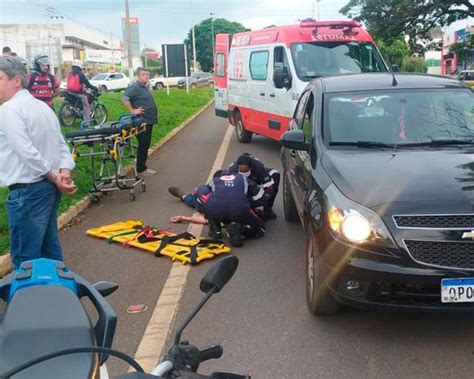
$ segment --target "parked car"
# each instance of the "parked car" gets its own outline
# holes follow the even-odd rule
[[[465,71],[461,71],[458,76],[458,80],[462,81],[467,85],[473,87],[474,87],[474,70],[463,70]]]
[[[172,87],[176,87],[178,84],[179,80],[184,79],[183,77],[170,77],[158,76],[160,77],[151,78],[149,81],[153,89],[161,89],[167,87],[167,86]]]
[[[97,87],[102,94],[109,91],[119,91],[127,88],[130,84],[130,80],[125,74],[121,73],[99,73],[93,77],[90,81],[91,84]]]
[[[282,149],[284,214],[288,221],[301,220],[306,234],[306,287],[308,308],[315,314],[329,314],[337,312],[342,304],[364,307],[408,308],[447,310],[474,309],[474,166],[472,155],[474,148],[474,91],[456,80],[436,76],[382,73],[345,75],[314,79],[301,94],[289,130],[281,136]]]
[[[177,84],[178,88],[186,88],[186,81],[188,81],[188,86],[192,88],[197,87],[212,87],[214,84],[213,78],[211,74],[202,72],[198,72],[196,73],[192,73],[190,77],[180,79]]]

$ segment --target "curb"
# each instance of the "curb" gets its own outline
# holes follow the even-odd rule
[[[86,196],[74,205],[67,211],[58,217],[58,229],[62,230],[76,218],[76,217],[87,209],[91,203],[89,196]],[[209,108],[212,103],[214,103],[214,99],[211,99],[202,109],[186,120],[180,125],[172,130],[162,139],[150,149],[149,156],[153,155],[157,151],[177,134]],[[10,253],[0,256],[0,278],[9,273],[12,269]]]

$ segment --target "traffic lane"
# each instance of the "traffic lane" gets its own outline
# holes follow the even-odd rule
[[[216,370],[248,374],[255,378],[344,378],[393,378],[472,377],[474,348],[472,314],[444,314],[393,312],[372,312],[346,309],[340,315],[317,318],[308,311],[305,298],[305,236],[299,223],[288,223],[283,219],[282,199],[279,193],[275,206],[278,219],[267,222],[267,231],[264,239],[245,241],[244,247],[233,251],[239,257],[240,263],[234,278],[222,292],[215,296],[188,327],[182,338],[201,347],[220,342],[224,348],[223,358],[202,364],[203,373]],[[230,160],[241,150],[252,152],[265,163],[279,169],[278,147],[272,142],[259,137],[243,148],[234,138],[226,162]],[[201,296],[198,289],[201,277],[211,265],[192,268],[176,320],[181,320]]]
[[[128,248],[115,244],[108,244],[106,240],[91,237],[84,235],[87,229],[124,220],[143,220],[146,224],[165,229],[170,228],[177,233],[186,231],[188,224],[171,224],[168,217],[178,214],[190,215],[193,211],[167,192],[169,185],[178,185],[187,190],[192,190],[196,184],[206,181],[228,124],[225,119],[218,119],[213,116],[214,109],[211,107],[149,158],[149,166],[158,171],[158,175],[146,178],[147,190],[143,194],[138,186],[136,192],[136,201],[129,201],[128,191],[118,191],[102,197],[99,204],[93,204],[79,219],[80,223],[60,233],[66,264],[89,281],[109,280],[119,284],[119,290],[107,299],[118,315],[118,324],[113,347],[130,355],[134,355],[169,272],[172,263],[167,257],[155,258],[153,254],[134,248]],[[116,374],[126,372],[127,366],[112,358],[107,364],[111,373]],[[135,314],[128,314],[125,309],[132,304],[145,304],[149,307],[146,312]]]

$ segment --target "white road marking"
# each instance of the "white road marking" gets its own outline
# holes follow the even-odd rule
[[[146,372],[150,372],[156,365],[164,350],[167,337],[170,332],[184,289],[189,271],[191,266],[175,262],[172,266],[162,291],[158,299],[142,339],[135,354],[135,358]],[[217,154],[213,165],[210,171],[207,182],[211,180],[214,172],[222,168],[230,143],[233,130],[233,126],[229,125]],[[202,232],[203,226],[195,224],[190,224],[187,231],[196,236],[200,236]]]

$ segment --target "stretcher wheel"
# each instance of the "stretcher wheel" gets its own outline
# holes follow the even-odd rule
[[[95,194],[91,194],[89,195],[91,202],[95,203],[99,203],[100,198],[99,197],[99,196]]]
[[[131,200],[131,201],[135,201],[136,197],[134,193],[132,191],[131,193],[130,191],[129,196]]]
[[[146,185],[147,184],[143,183],[141,185],[142,192],[146,192]]]

